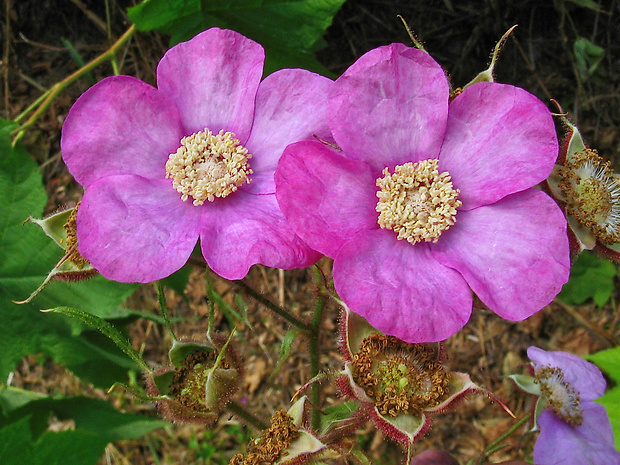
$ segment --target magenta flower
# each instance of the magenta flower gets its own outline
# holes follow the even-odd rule
[[[605,407],[592,401],[604,395],[606,387],[606,381],[597,367],[575,355],[564,352],[549,352],[531,346],[526,353],[534,364],[535,378],[540,388],[541,395],[548,407],[543,410],[538,419],[540,433],[534,448],[534,464],[547,465],[577,463],[581,465],[620,465],[620,453],[615,449],[613,431]]]
[[[281,209],[298,234],[316,250],[334,259],[333,273],[336,290],[346,304],[376,328],[408,342],[432,342],[442,340],[457,332],[469,319],[472,309],[472,289],[487,306],[503,318],[522,321],[549,303],[569,277],[569,249],[566,234],[566,220],[552,199],[532,186],[546,179],[552,169],[559,149],[551,114],[538,99],[519,87],[486,82],[469,86],[449,104],[450,88],[443,69],[425,52],[399,44],[374,49],[360,58],[335,83],[330,94],[330,128],[339,150],[315,141],[300,142],[287,147],[276,172],[276,194]]]
[[[148,282],[168,276],[183,266],[200,238],[202,253],[208,264],[217,274],[229,279],[240,279],[257,263],[285,269],[309,266],[321,256],[306,246],[286,223],[275,199],[274,170],[285,145],[313,136],[330,137],[325,122],[326,94],[333,81],[304,70],[281,70],[262,80],[264,52],[261,46],[233,31],[213,28],[169,50],[158,64],[156,88],[130,76],[109,77],[97,84],[80,97],[68,114],[63,130],[61,144],[64,159],[75,179],[86,189],[77,218],[78,250],[104,277],[125,282]]]

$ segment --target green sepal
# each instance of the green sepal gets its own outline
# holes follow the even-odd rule
[[[577,127],[571,123],[567,118],[563,117],[562,116],[561,120],[563,124],[567,127],[569,132],[568,136],[568,142],[566,143],[566,147],[565,162],[568,163],[572,161],[574,155],[579,153],[585,150],[586,146],[580,133]]]
[[[183,367],[184,362],[188,355],[195,351],[211,352],[215,350],[215,347],[211,344],[192,341],[184,341],[174,340],[172,346],[169,351],[169,358],[171,363],[177,368]]]
[[[539,384],[536,382],[534,377],[525,375],[514,374],[506,377],[513,380],[519,389],[527,393],[538,396],[542,396]]]
[[[464,89],[476,83],[481,82],[494,82],[494,71],[495,65],[502,47],[504,43],[508,37],[517,26],[515,25],[510,28],[502,37],[497,43],[493,51],[492,56],[491,62],[488,68],[480,73],[471,81],[466,85],[462,88]]]
[[[168,395],[176,372],[174,370],[170,370],[162,373],[154,374],[156,373],[151,374],[154,383],[159,391],[162,395],[166,396]]]
[[[74,208],[63,210],[42,219],[38,219],[31,216],[26,220],[39,226],[45,233],[49,237],[62,249],[65,250],[67,235],[64,226],[68,220]]]

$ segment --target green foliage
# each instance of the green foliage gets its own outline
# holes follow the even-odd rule
[[[615,383],[612,389],[608,390],[602,398],[596,400],[605,407],[609,416],[614,433],[616,449],[620,450],[620,347],[616,347],[611,349],[605,350],[589,356],[588,355],[587,359],[599,366]]]
[[[324,74],[330,74],[316,59],[313,53],[322,46],[322,37],[333,18],[345,0],[228,0],[217,2],[205,0],[146,0],[138,5],[127,10],[129,17],[141,31],[154,30],[171,35],[171,45],[189,39],[200,32],[214,26],[233,29],[258,42],[265,47],[266,53],[265,73],[268,74],[278,69],[296,67],[304,68]]]
[[[127,370],[136,367],[110,340],[94,332],[87,331],[83,324],[71,321],[59,315],[44,315],[38,310],[64,305],[77,307],[102,317],[119,317],[118,308],[136,286],[112,282],[99,277],[87,282],[74,283],[52,282],[31,304],[17,305],[12,301],[24,299],[41,283],[64,253],[35,224],[22,224],[29,215],[40,216],[47,200],[38,168],[27,151],[19,145],[12,147],[9,132],[16,127],[14,123],[2,120],[0,124],[0,195],[3,200],[0,210],[0,248],[2,255],[0,262],[0,316],[3,322],[0,337],[0,378],[4,380],[22,358],[30,354],[42,353],[65,365],[74,373],[100,387],[108,387],[117,380],[126,378]],[[125,310],[120,313],[126,317],[132,313]]]
[[[605,54],[605,50],[589,41],[587,38],[580,37],[575,40],[573,49],[577,65],[577,68],[582,79],[586,80],[594,76],[597,72],[603,76],[604,72],[598,68],[603,59]]]
[[[280,351],[277,363],[270,376],[269,379],[273,380],[277,375],[279,373],[283,363],[287,360],[290,354],[291,348],[294,341],[299,338],[300,330],[297,328],[293,328],[286,333],[283,339],[281,344]]]
[[[582,253],[573,265],[571,269],[570,280],[564,286],[558,297],[564,302],[570,305],[579,305],[591,297],[599,307],[604,305],[611,297],[614,289],[614,279],[617,274],[615,265],[604,259],[598,258],[592,253],[587,251]]]
[[[105,401],[79,397],[56,399],[11,387],[0,388],[0,464],[32,464],[36,465],[63,464],[94,465],[102,454],[106,444],[112,441],[136,438],[165,425],[165,422],[140,416],[120,413]],[[57,432],[48,430],[49,420],[52,415],[60,421],[72,420],[75,429]]]

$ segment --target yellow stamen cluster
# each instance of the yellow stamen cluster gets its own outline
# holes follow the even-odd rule
[[[215,136],[210,130],[206,129],[185,137],[181,141],[181,145],[177,151],[169,156],[166,166],[166,178],[172,178],[174,187],[181,195],[183,202],[192,197],[194,206],[202,205],[206,201],[213,202],[216,197],[224,198],[234,192],[242,185],[250,182],[249,175],[253,173],[249,166],[248,161],[251,157],[246,148],[242,146],[233,133],[221,131]]]
[[[231,459],[228,465],[268,465],[276,463],[283,457],[287,455],[286,449],[299,437],[299,429],[294,423],[292,418],[283,410],[278,410],[271,419],[271,425],[269,429],[263,432],[259,438],[249,444],[246,455],[238,454]]]
[[[77,238],[77,230],[76,221],[78,208],[80,204],[78,201],[78,203],[71,212],[66,222],[63,226],[66,233],[65,246],[65,253],[68,254],[68,258],[80,271],[85,265],[89,264],[88,260],[81,256],[77,248],[78,239]]]
[[[562,420],[573,427],[581,425],[583,421],[583,410],[581,407],[580,396],[571,385],[564,380],[564,373],[559,367],[544,366],[536,371],[535,379],[539,384],[541,392],[544,397],[555,414]]]
[[[609,244],[620,242],[620,185],[614,174],[609,162],[604,162],[595,149],[586,149],[581,152],[574,154],[570,162],[559,168],[558,172],[560,179],[559,186],[567,203],[567,212],[575,217],[580,224],[590,230],[602,243]]]
[[[360,350],[354,355],[352,363],[352,373],[355,381],[374,402],[379,413],[394,417],[401,413],[408,415],[418,415],[424,411],[440,404],[447,394],[450,380],[449,374],[438,360],[437,348],[432,345],[406,343],[394,337],[374,333],[364,339],[360,346]]]
[[[378,202],[375,210],[379,213],[378,223],[381,228],[395,231],[399,240],[404,239],[413,244],[423,241],[430,242],[436,242],[441,234],[455,224],[457,209],[463,203],[457,199],[460,190],[453,188],[450,175],[446,172],[438,173],[438,159],[431,159],[413,163],[408,163],[396,166],[392,175],[386,167],[383,171],[383,177],[376,180],[376,185],[381,189],[377,192]]]

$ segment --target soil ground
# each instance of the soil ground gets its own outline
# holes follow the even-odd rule
[[[326,47],[317,54],[326,67],[338,75],[367,50],[393,42],[412,43],[397,15],[402,15],[431,54],[443,65],[455,85],[464,85],[487,66],[492,48],[508,28],[519,24],[503,48],[496,72],[497,81],[522,86],[545,101],[555,98],[581,130],[588,143],[617,167],[620,120],[620,2],[599,0],[600,10],[581,7],[586,1],[556,0],[552,2],[507,0],[411,2],[394,0],[348,0],[326,33]],[[78,68],[60,39],[68,39],[86,62],[105,50],[128,28],[125,11],[132,1],[110,0],[108,12],[99,0],[7,0],[3,20],[3,65],[2,117],[9,119],[23,111],[46,89]],[[517,392],[501,375],[525,371],[525,351],[530,345],[587,355],[617,343],[620,329],[615,297],[601,309],[591,302],[575,308],[554,303],[522,323],[506,322],[483,308],[476,309],[466,328],[445,343],[451,370],[468,372],[474,381],[502,398],[519,418],[532,406],[530,400]],[[280,344],[289,326],[247,296],[251,326],[239,327],[239,350],[246,363],[245,392],[242,401],[263,419],[277,408],[286,406],[293,392],[309,378],[307,352],[303,339],[294,344],[289,359],[273,382],[269,377],[277,361]],[[138,440],[110,445],[100,464],[225,463],[255,433],[224,414],[214,428],[174,425]],[[480,395],[463,402],[455,412],[438,417],[431,432],[420,441],[420,450],[434,446],[451,452],[463,463],[475,456],[513,423],[501,408]],[[61,124],[74,100],[92,84],[84,78],[63,92],[23,141],[40,164],[49,197],[49,209],[76,202],[82,194],[62,163],[59,146]],[[33,390],[57,394],[84,394],[108,399],[121,409],[155,415],[153,407],[121,394],[108,395],[84,384],[50,360],[42,363],[34,356],[22,361],[13,383]],[[246,281],[263,294],[303,316],[311,314],[315,295],[311,270],[283,272],[255,266]],[[196,270],[186,290],[187,301],[170,292],[169,304],[174,316],[185,320],[175,326],[178,334],[198,336],[205,331],[207,310],[204,276]],[[137,33],[122,57],[122,72],[154,84],[154,67],[167,48],[167,38],[156,33]],[[163,363],[170,341],[164,329],[150,321],[138,321],[131,326],[132,339],[150,364]],[[374,464],[393,464],[402,460],[401,450],[369,425],[358,435]],[[324,321],[322,369],[338,369],[341,363],[336,347],[338,308],[330,303]],[[581,75],[572,45],[581,36],[605,50],[596,71],[589,77]],[[533,437],[514,438],[508,448],[491,456],[492,462],[522,457],[531,451]],[[142,287],[127,304],[157,313],[157,300],[152,287]],[[215,289],[231,303],[237,288],[218,278]],[[339,401],[337,390],[325,385],[325,406]],[[104,65],[92,72],[95,81],[113,73],[111,67]],[[219,314],[217,322],[222,331],[228,330],[228,321]],[[324,258],[320,266],[329,275],[330,263]]]

